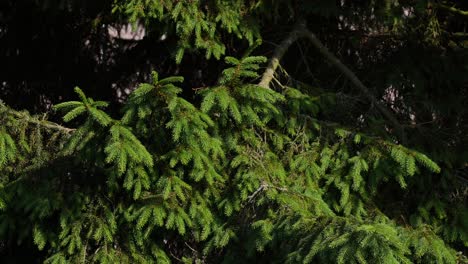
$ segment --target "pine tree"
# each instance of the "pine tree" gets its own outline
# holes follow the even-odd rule
[[[466,16],[461,9],[429,0],[418,4],[393,1],[340,2],[320,1],[313,4],[306,1],[116,1],[112,3],[113,16],[122,16],[134,24],[143,23],[150,30],[164,25],[164,33],[176,38],[172,54],[164,54],[179,67],[201,51],[205,60],[224,67],[208,84],[191,93],[186,78],[154,71],[119,103],[98,100],[85,88],[74,88],[74,100],[56,103],[50,116],[18,111],[0,101],[0,252],[14,243],[34,246],[41,262],[50,263],[426,263],[467,263],[468,215],[466,188],[458,186],[467,177],[459,174],[466,167],[465,150],[459,150],[466,140],[463,130],[466,126],[465,112],[459,113],[453,122],[450,107],[431,97],[421,103],[416,100],[431,92],[426,86],[458,87],[460,98],[466,98],[465,76],[450,76],[446,71],[461,65],[456,56],[466,56],[464,45],[452,49],[454,38],[448,36],[452,17],[431,13],[435,10]],[[340,54],[332,42],[324,45],[318,36],[340,37],[331,31],[339,28],[343,34],[349,26],[360,29],[372,39],[372,34],[393,34],[389,41],[393,50],[370,55]],[[423,50],[444,53],[420,64],[433,74],[441,61],[446,69],[431,80],[425,80],[424,69],[404,72],[406,60],[394,65],[402,67],[385,76],[375,73],[395,57],[404,57],[415,42],[421,44]],[[428,145],[420,139],[426,127],[407,123],[429,115],[443,120],[454,136]],[[291,29],[272,52],[265,52],[261,40],[270,37],[268,22]],[[315,72],[293,74],[290,59],[308,69],[310,61],[303,48],[314,49]],[[313,22],[342,26],[329,26],[317,36]],[[426,132],[439,135],[444,131],[435,125]],[[330,81],[337,70],[345,81]],[[243,50],[235,52],[230,43],[236,41]],[[367,44],[360,43],[356,53],[360,54]],[[355,55],[361,60],[347,67]],[[452,157],[449,152],[456,150],[460,157]],[[387,89],[372,88],[379,84]],[[366,79],[359,78],[367,70]]]

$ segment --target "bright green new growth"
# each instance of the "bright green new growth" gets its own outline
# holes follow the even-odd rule
[[[225,61],[233,67],[224,71],[219,86],[202,90],[200,108],[179,96],[181,89],[175,85],[183,81],[182,77],[170,77],[159,80],[157,73],[153,73],[153,83],[140,85],[129,97],[120,120],[111,118],[103,109],[108,104],[86,97],[79,87],[75,89],[81,101],[66,102],[56,105],[56,109],[64,111],[64,121],[77,121],[78,128],[60,140],[58,158],[66,158],[83,168],[83,174],[73,174],[71,180],[75,182],[75,190],[58,199],[59,185],[50,187],[49,199],[66,200],[67,209],[48,205],[38,215],[39,219],[47,219],[59,214],[60,224],[51,227],[46,221],[38,221],[30,231],[34,242],[40,250],[48,250],[47,263],[91,262],[106,263],[169,263],[172,254],[167,243],[186,244],[176,253],[189,263],[216,256],[221,249],[226,260],[239,260],[238,250],[248,252],[241,258],[243,262],[255,259],[263,252],[269,252],[271,259],[278,262],[371,263],[455,263],[455,254],[430,226],[425,225],[415,229],[400,225],[379,209],[377,188],[386,182],[395,182],[405,189],[415,175],[424,172],[440,173],[440,168],[425,155],[377,138],[355,133],[342,128],[329,129],[312,118],[320,109],[319,101],[291,87],[279,92],[251,84],[261,63],[265,61],[263,57],[247,57],[239,60],[228,56]],[[16,161],[20,137],[9,134],[8,127],[0,132],[0,167],[2,171]],[[69,174],[66,168],[58,168],[50,177]],[[81,183],[80,177],[96,182],[91,187]],[[8,195],[1,205],[11,211]],[[0,220],[3,226],[10,220],[4,217]],[[22,187],[11,186],[2,192]],[[99,195],[88,195],[98,190]]]
[[[258,2],[246,3],[243,1],[234,1],[216,0],[208,4],[201,1],[180,1],[164,0],[154,4],[150,1],[139,0],[123,1],[117,0],[112,11],[116,13],[121,13],[129,17],[132,23],[142,22],[147,24],[154,20],[160,21],[173,22],[175,25],[175,32],[179,37],[177,50],[175,53],[175,60],[180,64],[187,49],[195,48],[205,50],[205,56],[207,59],[214,57],[218,59],[225,54],[226,49],[225,45],[217,32],[221,30],[225,31],[230,34],[236,35],[240,39],[245,39],[251,45],[260,38],[259,30],[253,19],[249,18],[249,14],[254,13],[262,3]],[[161,34],[166,34],[174,29],[167,28]]]
[[[326,140],[320,140],[321,125],[309,117],[320,109],[315,100],[291,87],[280,93],[250,83],[264,57],[248,57],[241,60],[229,57],[225,61],[234,67],[225,70],[219,86],[201,91],[202,101],[200,108],[178,96],[181,90],[176,85],[183,78],[171,77],[160,80],[155,72],[152,84],[142,84],[130,96],[120,120],[114,120],[102,110],[107,104],[87,97],[79,88],[75,89],[81,100],[62,103],[54,108],[65,111],[64,121],[80,120],[81,124],[65,141],[62,155],[77,162],[96,178],[96,185],[90,188],[77,184],[78,191],[68,194],[68,209],[51,207],[43,213],[42,219],[60,214],[60,225],[56,227],[38,222],[31,231],[37,248],[49,251],[48,263],[63,263],[73,261],[90,261],[102,263],[129,262],[136,263],[169,262],[170,256],[165,243],[187,243],[198,250],[184,249],[178,253],[189,262],[206,258],[222,249],[227,259],[237,256],[236,248],[240,247],[247,252],[246,261],[265,251],[272,252],[277,261],[310,263],[314,261],[344,263],[454,263],[453,251],[427,226],[415,229],[400,226],[386,216],[372,201],[378,186],[385,181],[396,181],[405,189],[411,177],[423,171],[438,173],[441,169],[423,154],[377,139],[339,129]],[[0,166],[15,162],[17,148],[13,138],[5,130],[0,135]],[[87,196],[91,190],[101,190],[98,196]]]
[[[0,102],[0,252],[25,248],[41,255],[40,262],[53,263],[465,263],[468,244],[468,210],[466,206],[466,106],[466,34],[465,23],[467,6],[461,1],[398,1],[206,0],[202,1],[144,0],[84,1],[61,0],[30,4],[54,18],[56,1],[59,16],[73,14],[72,23],[82,27],[78,46],[88,42],[78,52],[111,42],[109,60],[100,65],[113,76],[121,58],[145,58],[145,65],[125,67],[125,73],[118,72],[118,85],[132,73],[148,81],[137,85],[128,97],[112,102],[96,101],[88,96],[102,87],[75,88],[76,99],[54,105],[51,119],[61,118],[70,128],[48,121],[48,116],[16,111]],[[128,40],[109,35],[109,39],[95,41],[92,37],[105,35],[112,25],[118,30],[129,22],[145,28],[145,38]],[[8,81],[0,87],[7,101],[12,84]],[[190,71],[203,72],[202,81],[190,76]],[[395,115],[396,125],[377,106]],[[28,1],[10,1],[13,10]],[[10,27],[6,26],[0,37],[16,31]],[[186,76],[161,76],[153,70]],[[266,54],[272,62],[268,67],[265,57],[249,54]],[[180,87],[194,87],[200,84],[195,93]],[[400,139],[398,126],[409,140]],[[265,76],[271,78],[266,86],[262,84]],[[10,58],[10,45],[4,49]]]

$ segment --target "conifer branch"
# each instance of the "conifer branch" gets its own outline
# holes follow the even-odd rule
[[[337,68],[367,97],[377,108],[392,124],[397,131],[399,135],[398,135],[403,144],[406,142],[406,138],[403,127],[392,113],[380,102],[373,95],[369,90],[356,75],[333,54],[329,51],[315,35],[315,34],[305,28],[301,29],[301,35],[309,39],[313,45],[317,48],[319,52]]]
[[[304,37],[310,40],[313,45],[317,48],[319,52],[345,75],[377,108],[392,124],[397,131],[401,143],[405,144],[406,138],[403,126],[398,121],[396,117],[380,102],[377,99],[354,73],[323,45],[321,41],[310,31],[305,27],[305,22],[300,21],[291,32],[286,39],[284,39],[276,49],[265,71],[262,76],[259,86],[269,89],[269,85],[273,78],[275,72],[279,65],[279,61],[284,55],[288,48],[300,37]]]
[[[295,30],[291,31],[287,38],[283,40],[275,50],[273,56],[272,56],[266,69],[262,76],[260,83],[259,81],[259,86],[266,88],[269,88],[269,85],[273,78],[275,72],[279,65],[280,60],[284,55],[290,46],[300,37],[299,30],[303,26],[301,22],[295,26]]]
[[[18,111],[13,110],[2,105],[2,107],[6,107],[5,113],[6,113],[18,119],[20,119],[32,124],[38,125],[46,128],[62,132],[62,133],[69,134],[76,130],[74,129],[65,127],[53,122],[45,120],[40,120],[29,115]]]
[[[248,197],[249,202],[251,202],[253,198],[257,196],[258,193],[266,189],[267,187],[268,189],[268,184],[264,182],[262,182],[262,183],[256,191],[250,195]]]
[[[462,10],[452,6],[448,6],[443,4],[435,4],[435,6],[439,8],[453,13],[456,14],[463,16],[468,16],[468,11]]]
[[[271,185],[270,185],[264,181],[262,181],[262,182],[258,189],[253,193],[247,197],[249,202],[251,202],[259,193],[268,189],[269,188],[277,189],[277,190],[281,191],[285,191],[289,190],[285,187],[279,187]]]

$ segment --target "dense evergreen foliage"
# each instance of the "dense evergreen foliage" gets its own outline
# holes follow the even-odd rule
[[[382,263],[468,263],[468,112],[466,107],[468,78],[467,4],[456,1],[414,1],[380,0],[373,1],[231,0],[156,1],[142,0],[88,1],[62,0],[7,0],[0,3],[0,151],[0,256],[2,263]],[[137,37],[120,36],[127,23],[144,32]]]

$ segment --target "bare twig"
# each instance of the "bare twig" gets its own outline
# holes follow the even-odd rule
[[[193,248],[186,242],[184,242],[187,247],[192,251],[198,255],[198,251]]]
[[[279,187],[271,185],[270,185],[264,181],[262,181],[262,182],[258,189],[253,193],[247,197],[249,202],[250,202],[262,191],[264,191],[270,188],[276,189],[280,191],[285,191],[289,190],[285,187]]]
[[[257,196],[258,193],[266,189],[267,187],[268,189],[268,184],[266,182],[262,182],[262,183],[256,191],[250,195],[248,197],[249,202],[251,202],[255,196]]]

